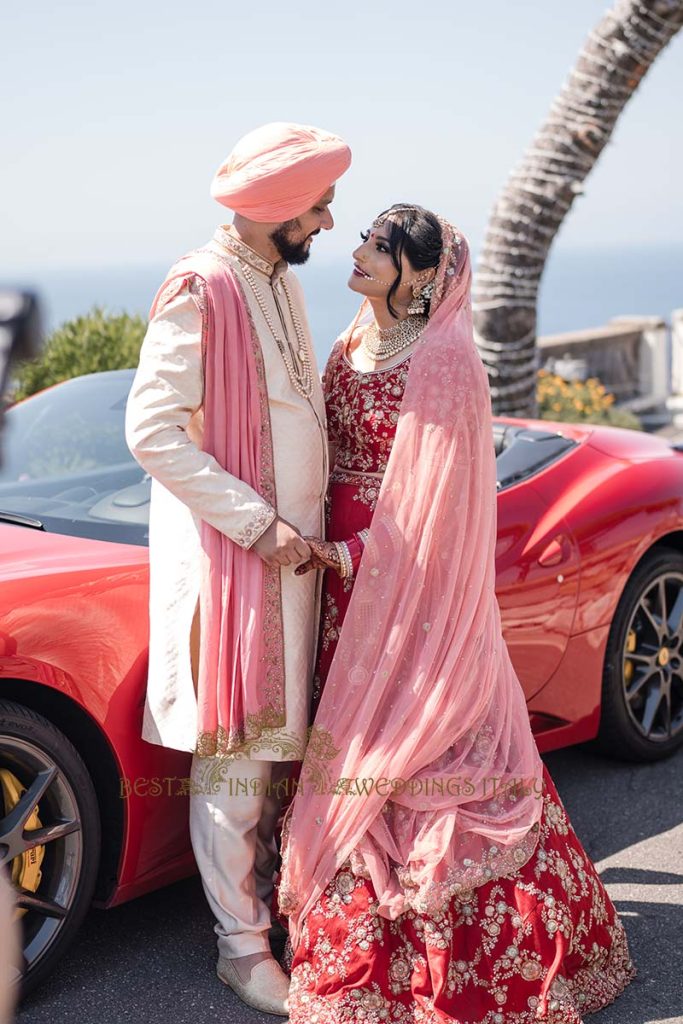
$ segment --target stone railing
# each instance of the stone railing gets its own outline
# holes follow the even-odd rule
[[[674,424],[678,427],[683,427],[683,307],[673,311],[671,315],[671,373],[670,378],[671,382],[670,393],[667,403],[667,407],[673,418]]]
[[[672,313],[672,328],[660,317],[626,316],[615,318],[602,327],[540,337],[538,341],[540,365],[568,379],[584,379],[596,376],[615,397],[619,405],[640,414],[650,414],[655,418],[668,419],[667,410],[676,411],[671,406],[672,393],[680,396],[680,410],[683,415],[683,309]]]

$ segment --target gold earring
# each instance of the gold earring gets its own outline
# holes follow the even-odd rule
[[[412,293],[413,297],[407,308],[407,314],[421,316],[425,314],[427,306],[433,291],[433,283],[429,282],[423,285],[420,278],[416,278],[412,283]]]
[[[423,315],[426,309],[426,304],[421,295],[421,289],[415,285],[413,287],[413,297],[407,308],[408,315],[412,315],[419,316]]]

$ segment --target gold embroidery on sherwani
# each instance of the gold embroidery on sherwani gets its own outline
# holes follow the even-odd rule
[[[231,233],[229,229],[221,226],[217,230],[215,234],[216,240],[243,262],[253,267],[269,277],[273,274],[275,265]]]

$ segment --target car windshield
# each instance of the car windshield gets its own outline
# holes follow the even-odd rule
[[[121,370],[89,375],[69,380],[21,402],[6,412],[2,442],[2,463],[0,467],[0,520],[15,516],[17,522],[35,520],[48,531],[98,539],[143,545],[147,543],[150,481],[128,451],[124,434],[125,405],[134,374],[134,370]]]
[[[131,456],[125,441],[124,426],[125,406],[135,371],[121,370],[94,374],[69,380],[21,402],[7,411],[2,441],[3,461],[0,471],[0,520],[21,522],[53,532],[123,543],[147,544],[151,481]],[[493,421],[493,439],[497,462],[498,489],[502,491],[539,473],[575,447],[575,442],[558,433]]]

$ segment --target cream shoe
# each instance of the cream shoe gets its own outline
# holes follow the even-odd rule
[[[217,974],[220,980],[234,991],[243,1002],[263,1012],[287,1017],[289,1012],[287,999],[289,991],[289,980],[274,958],[266,959],[252,968],[249,982],[243,983],[229,958],[219,957],[217,968]]]

